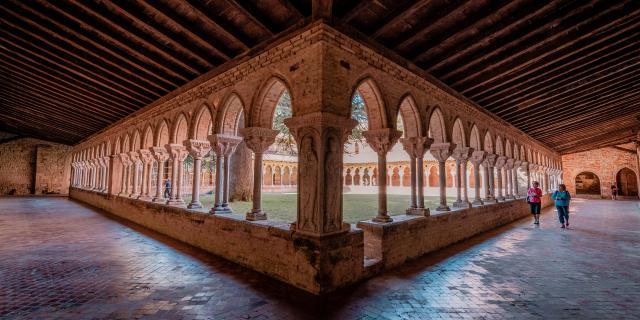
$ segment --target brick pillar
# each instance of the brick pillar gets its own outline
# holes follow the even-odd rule
[[[429,147],[433,143],[433,139],[426,137],[411,137],[407,138],[401,138],[400,142],[403,146],[404,150],[409,154],[411,161],[411,168],[412,182],[411,186],[412,190],[412,199],[410,208],[407,210],[407,214],[412,215],[423,215],[427,216],[430,214],[429,209],[424,208],[424,188],[423,184],[424,174],[423,170],[424,166],[423,164],[424,154]]]
[[[318,236],[346,232],[350,230],[350,224],[343,223],[342,210],[342,191],[341,174],[343,170],[343,147],[350,132],[357,125],[356,121],[346,117],[324,112],[315,112],[284,120],[295,139],[298,147],[298,200],[297,217],[294,227],[296,231],[304,234]],[[369,140],[372,136],[372,132],[368,131],[364,135]]]
[[[199,199],[200,195],[200,181],[202,161],[203,158],[211,149],[209,141],[203,141],[190,139],[190,140],[185,141],[188,151],[194,160],[193,182],[192,185],[192,200],[187,207],[191,209],[198,208],[202,208],[202,205]]]
[[[445,163],[447,159],[451,156],[454,149],[455,145],[451,143],[435,143],[431,145],[430,150],[431,153],[438,162],[439,168],[439,177],[440,199],[440,203],[436,210],[439,211],[450,211],[446,198],[446,168]]]
[[[157,167],[158,169],[156,179],[156,186],[155,195],[152,200],[153,202],[160,203],[166,203],[167,199],[164,198],[164,184],[163,182],[164,166],[169,157],[169,155],[166,148],[160,147],[152,147],[149,148],[153,155],[157,163]]]
[[[266,213],[262,211],[261,202],[262,180],[263,179],[262,166],[262,155],[275,140],[277,133],[277,131],[268,128],[256,127],[240,128],[240,134],[243,138],[246,146],[254,152],[254,175],[253,198],[253,203],[252,208],[246,215],[246,219],[251,221],[258,220],[265,220],[267,217]],[[298,177],[298,184],[300,187],[300,177]],[[299,205],[297,210],[300,210]]]
[[[386,192],[387,188],[387,174],[386,155],[401,136],[402,132],[389,128],[370,130],[363,132],[363,134],[367,142],[378,155],[378,186],[379,190],[378,199],[378,215],[372,220],[378,222],[390,222],[394,220],[389,215],[387,209],[387,196]]]
[[[463,208],[470,208],[472,203],[469,203],[467,196],[467,179],[466,174],[467,162],[472,156],[474,149],[469,147],[458,147],[453,151],[452,156],[456,162],[456,169],[457,191],[457,198],[453,205],[454,207]]]

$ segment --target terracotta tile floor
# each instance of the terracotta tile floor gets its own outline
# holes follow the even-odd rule
[[[543,215],[541,227],[536,228],[526,219],[420,259],[356,286],[324,298],[315,297],[203,252],[123,221],[112,219],[78,203],[62,198],[0,198],[0,319],[127,319],[138,318],[161,319],[500,319],[640,319],[640,210],[637,202],[624,202],[575,200],[573,208],[571,230],[560,229],[554,213],[549,210]]]

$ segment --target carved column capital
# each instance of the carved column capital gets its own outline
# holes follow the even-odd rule
[[[488,153],[487,153],[483,162],[483,166],[490,168],[495,166],[496,161],[498,156],[496,154]]]
[[[140,159],[145,165],[151,163],[153,160],[153,156],[150,150],[144,149],[138,151]]]
[[[176,161],[180,162],[184,160],[188,155],[189,154],[185,146],[181,144],[168,144],[165,146],[169,154],[169,156],[172,161]]]
[[[208,154],[208,153],[211,149],[211,145],[209,141],[206,141],[191,139],[185,141],[185,143],[189,152],[194,159],[201,159]]]
[[[154,146],[155,147],[150,147],[149,149],[152,153],[156,161],[161,162],[168,160],[169,156],[168,152],[167,152],[166,148]]]
[[[538,169],[539,166],[536,164],[532,163],[528,163],[528,167],[530,171],[534,171]]]
[[[136,151],[130,151],[129,154],[129,158],[131,162],[137,164],[142,162],[140,158],[140,156],[138,152]]]
[[[507,158],[504,156],[497,156],[496,159],[494,166],[495,167],[498,169],[500,169],[504,166],[505,166]]]
[[[475,149],[468,147],[457,147],[457,148],[453,150],[453,152],[451,156],[456,160],[463,161],[465,161],[471,158]]]
[[[243,138],[231,135],[225,134],[213,134],[208,137],[210,143],[210,147],[217,156],[224,156],[229,155],[236,151],[236,148]],[[249,139],[259,144],[260,139],[255,134]],[[273,139],[268,145],[265,140],[266,147],[260,152],[264,152],[273,143]],[[254,150],[249,145],[248,141],[246,146],[249,146],[249,149]],[[271,131],[276,131],[274,130],[268,129]]]
[[[485,159],[487,153],[485,151],[479,150],[477,150],[473,152],[470,160],[474,165],[479,165],[483,163]]]
[[[452,154],[455,148],[455,144],[450,143],[446,142],[448,143],[435,143],[430,146],[430,151],[431,153],[437,161],[442,162],[446,161]]]
[[[520,166],[520,168],[524,170],[528,170],[529,167],[529,163],[526,161],[521,161]]]
[[[426,137],[409,137],[407,138],[400,138],[399,140],[402,145],[404,150],[413,158],[417,158],[423,156],[433,142],[433,139]]]
[[[521,166],[522,162],[521,160],[513,160],[513,167],[511,168],[519,168]]]
[[[386,155],[402,135],[402,132],[391,128],[385,128],[379,129],[370,130],[363,132],[363,136],[364,136],[367,142],[378,155]]]
[[[514,164],[515,160],[511,158],[507,158],[507,159],[504,166],[505,169],[510,170],[514,168]]]
[[[319,133],[324,128],[332,128],[339,131],[339,135],[342,139],[342,143],[346,142],[348,135],[357,124],[357,121],[350,118],[326,112],[315,112],[307,114],[286,119],[283,121],[299,144],[301,139],[303,128],[315,128]]]
[[[127,166],[131,164],[130,158],[128,153],[120,153],[119,156],[122,163],[122,164]]]
[[[241,128],[239,131],[240,135],[249,149],[250,149],[255,153],[262,153],[268,149],[273,144],[278,133],[278,131],[267,128],[257,127],[250,127],[246,128]],[[216,149],[224,145],[224,137],[232,137],[237,140],[236,136],[220,135],[213,135],[208,137],[212,144],[212,145],[217,154],[221,151],[220,154],[223,154],[225,150],[221,150]],[[211,137],[217,137],[213,141]],[[223,140],[217,140],[222,138]],[[220,145],[221,141],[223,145]]]

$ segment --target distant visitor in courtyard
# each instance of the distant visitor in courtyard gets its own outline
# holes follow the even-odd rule
[[[539,187],[539,182],[534,181],[531,188],[529,188],[527,195],[527,201],[530,206],[531,213],[534,217],[534,224],[539,225],[539,219],[541,207],[541,203],[542,191]]]
[[[571,196],[569,192],[566,188],[565,184],[559,184],[558,190],[554,191],[552,195],[552,199],[554,200],[558,215],[560,223],[561,223],[561,228],[569,228],[569,207]]]
[[[611,192],[612,200],[617,200],[617,197],[618,189],[616,185],[612,185],[611,188]]]
[[[169,198],[171,194],[170,189],[171,191],[171,183],[170,179],[166,179],[164,185],[165,185],[164,192],[164,198]]]

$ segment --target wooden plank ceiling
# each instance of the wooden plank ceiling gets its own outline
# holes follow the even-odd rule
[[[640,1],[634,0],[509,0],[345,0],[337,1],[313,0],[103,0],[83,1],[5,0],[0,3],[0,94],[0,130],[72,144],[152,102],[205,72],[313,18],[328,18],[340,29],[368,38],[427,72],[489,111],[563,154],[632,141],[640,115]]]

